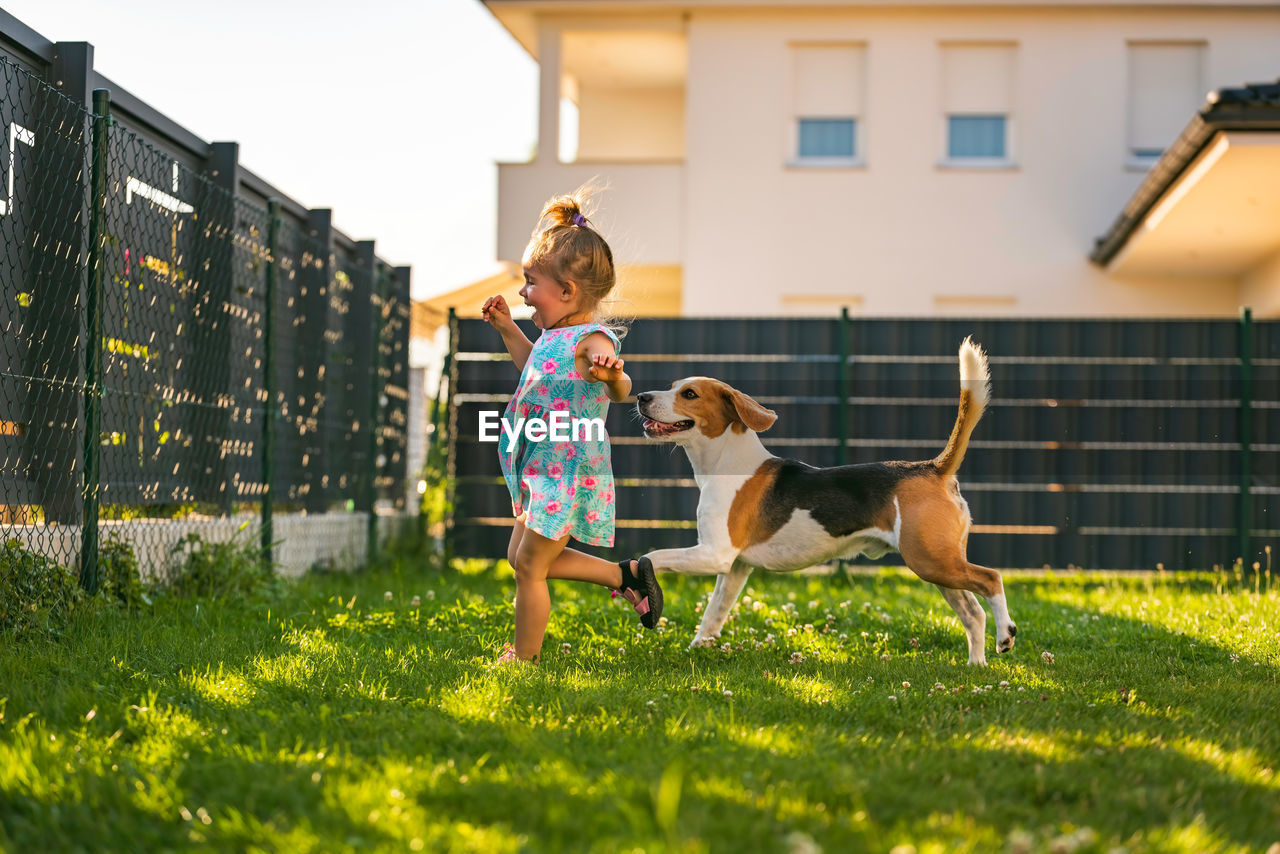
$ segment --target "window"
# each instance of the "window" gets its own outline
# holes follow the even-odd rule
[[[855,154],[854,140],[856,123],[856,119],[828,119],[800,118],[799,123],[799,131],[798,154],[800,158],[827,157],[837,157],[852,158]]]
[[[1205,96],[1202,71],[1205,46],[1201,43],[1131,43],[1128,47],[1128,112],[1127,145],[1130,161],[1142,165],[1151,165],[1176,138],[1198,109]]]
[[[942,84],[945,140],[943,162],[947,165],[1012,165],[1012,147],[1013,81],[1016,46],[1009,44],[944,44],[942,48]]]
[[[857,45],[796,45],[792,47],[792,112],[789,149],[792,162],[807,165],[851,165],[861,161],[860,120],[863,105],[864,47]]]
[[[1006,158],[1006,140],[1007,136],[1006,117],[1002,115],[979,116],[975,115],[953,115],[948,117],[948,157],[952,159],[967,158]]]

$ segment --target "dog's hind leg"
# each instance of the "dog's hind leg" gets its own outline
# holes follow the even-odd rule
[[[985,633],[986,615],[973,592],[938,585],[940,592],[956,613],[962,624],[968,639],[969,651],[969,665],[985,665]]]
[[[690,646],[708,645],[720,636],[723,627],[752,571],[752,567],[736,560],[728,573],[718,576],[715,586],[694,639]]]
[[[1002,653],[1012,650],[1017,629],[1008,613],[1001,573],[968,561],[965,549],[969,524],[968,508],[952,497],[958,493],[948,493],[944,482],[920,478],[900,489],[904,511],[899,551],[908,567],[922,579],[941,587],[972,592],[987,599],[996,620],[996,651]]]

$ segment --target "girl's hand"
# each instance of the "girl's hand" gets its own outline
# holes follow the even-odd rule
[[[482,307],[482,316],[485,321],[500,329],[513,324],[510,310],[503,296],[499,295],[488,298]]]
[[[615,355],[597,353],[591,356],[590,374],[595,380],[607,383],[614,382],[620,379],[624,376],[623,368],[625,363],[623,359]]]

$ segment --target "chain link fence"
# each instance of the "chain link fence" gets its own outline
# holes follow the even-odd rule
[[[107,91],[96,90],[91,111],[0,55],[0,119],[5,135],[0,223],[0,532],[7,572],[22,563],[57,562],[95,588],[100,544],[117,539],[132,546],[143,574],[162,575],[192,534],[211,541],[237,537],[265,548],[312,547],[329,535],[363,537],[370,552],[380,540],[375,509],[405,511],[409,269],[391,267],[375,255],[373,241],[353,242],[333,232],[326,210],[302,218],[289,207],[242,191],[233,168],[217,170],[113,117]]]

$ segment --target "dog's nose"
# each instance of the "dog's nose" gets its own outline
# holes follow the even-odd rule
[[[652,394],[648,392],[637,394],[637,401],[641,404],[647,404],[652,398]]]

